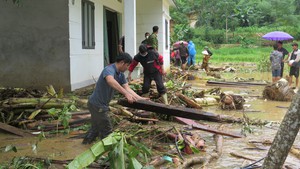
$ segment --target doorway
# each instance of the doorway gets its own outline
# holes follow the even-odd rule
[[[110,10],[109,9],[105,9],[104,12],[104,62],[105,66],[115,62],[116,57],[118,53],[119,34],[119,20],[118,13]]]

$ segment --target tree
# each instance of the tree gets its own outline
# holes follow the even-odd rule
[[[284,118],[276,135],[273,141],[271,148],[270,148],[267,156],[263,164],[262,169],[281,169],[292,146],[299,131],[300,127],[300,89],[292,101],[292,102],[287,113]]]

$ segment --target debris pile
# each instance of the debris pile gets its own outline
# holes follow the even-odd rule
[[[296,93],[294,91],[292,88],[290,88],[287,80],[282,78],[277,82],[273,84],[269,85],[266,86],[263,91],[263,98],[270,100],[281,101],[291,101]]]

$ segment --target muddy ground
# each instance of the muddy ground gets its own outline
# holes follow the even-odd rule
[[[208,169],[226,169],[239,168],[255,161],[234,157],[232,153],[258,160],[266,156],[270,145],[264,145],[259,143],[254,145],[248,142],[253,141],[262,142],[266,140],[272,141],[275,135],[280,123],[288,109],[290,102],[269,101],[262,98],[262,91],[265,86],[245,86],[207,85],[206,80],[212,77],[208,77],[201,71],[192,71],[199,78],[186,82],[192,84],[192,89],[201,90],[211,88],[220,87],[222,91],[231,91],[236,94],[242,94],[246,101],[244,110],[222,110],[217,106],[204,107],[203,110],[212,113],[229,115],[237,117],[242,117],[244,112],[250,118],[270,121],[267,125],[258,126],[254,125],[248,127],[241,124],[218,123],[205,121],[198,122],[216,128],[222,127],[224,131],[237,133],[241,133],[245,136],[242,138],[233,138],[224,136],[222,155],[204,167]],[[78,139],[70,138],[84,132],[80,130],[77,131],[72,131],[68,134],[50,134],[40,141],[38,137],[26,138],[22,138],[6,133],[0,133],[0,146],[2,149],[9,145],[17,146],[18,152],[0,152],[0,163],[4,163],[10,161],[13,157],[20,156],[27,156],[43,158],[48,158],[58,160],[71,160],[91,146],[81,144],[82,139]],[[206,156],[212,152],[215,148],[215,144],[212,133],[196,130],[187,130],[187,126],[182,125],[176,122],[161,120],[154,124],[138,124],[139,128],[157,128],[162,131],[166,131],[174,126],[177,128],[195,133],[199,133],[206,142],[206,152],[202,152],[192,155],[184,155],[186,159],[197,156]],[[265,73],[257,72],[254,65],[250,64],[246,65],[241,65],[238,72],[221,73],[221,76],[227,79],[232,79],[236,77],[243,78],[253,78],[260,81],[271,81],[271,73]],[[151,137],[142,141],[154,149],[155,155],[164,155],[158,153],[157,149],[165,150],[175,145],[171,142],[157,139],[152,140]],[[300,160],[290,153],[287,159],[285,165],[293,169],[300,169]],[[157,168],[177,168],[171,163],[169,163]],[[298,133],[295,143],[295,147],[300,147],[300,138]],[[49,168],[64,168],[60,165],[53,165]],[[200,164],[192,167],[195,168],[203,168]],[[132,122],[127,124],[133,126],[138,125]],[[32,145],[37,145],[33,151]],[[239,65],[230,65],[237,67]]]

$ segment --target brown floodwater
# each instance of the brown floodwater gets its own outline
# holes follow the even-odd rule
[[[220,87],[222,91],[230,91],[234,93],[243,95],[246,101],[244,111],[247,116],[253,119],[258,119],[272,121],[269,125],[260,127],[258,126],[251,126],[252,133],[246,133],[246,137],[238,139],[229,137],[224,137],[222,154],[220,158],[210,163],[206,168],[209,169],[228,169],[239,168],[253,162],[251,161],[231,156],[230,153],[233,153],[248,157],[257,160],[266,156],[269,146],[258,145],[263,148],[264,146],[265,150],[250,149],[254,146],[249,144],[249,140],[260,141],[268,140],[272,141],[275,135],[281,121],[288,109],[290,102],[281,102],[265,100],[261,98],[264,86],[206,86],[206,80],[201,80],[202,74],[200,74],[200,79],[187,82],[192,84],[194,90],[200,90],[209,88]],[[0,163],[6,162],[10,161],[13,157],[28,156],[43,158],[48,158],[58,160],[71,160],[91,146],[81,144],[82,139],[69,139],[72,135],[60,135],[38,141],[38,137],[27,138],[29,137],[22,138],[8,134],[0,133],[0,146],[2,149],[9,145],[13,145],[17,147],[18,152],[0,152]],[[263,73],[247,72],[245,73],[227,73],[223,75],[227,78],[234,77],[253,78],[256,80],[262,80],[271,81],[271,73]],[[222,125],[222,129],[229,132],[241,133],[242,129],[242,124],[223,124],[204,121],[199,121],[202,123],[217,128]],[[206,132],[193,130],[193,132],[197,132],[206,140],[207,148],[206,147],[207,152],[198,154],[193,156],[204,156],[212,152],[215,147],[215,144],[213,140],[213,134]],[[237,117],[242,117],[242,111],[227,111],[221,110],[216,106],[212,106],[210,107],[204,107],[203,110],[212,113],[229,115]],[[300,169],[300,160],[291,154],[289,154],[285,164],[294,169]],[[174,122],[162,121],[156,124],[166,128],[174,125],[179,126],[183,126]],[[296,147],[300,147],[300,137],[298,135],[294,144]],[[37,151],[33,151],[32,145],[37,144]],[[196,168],[200,168],[200,165],[193,167]]]

